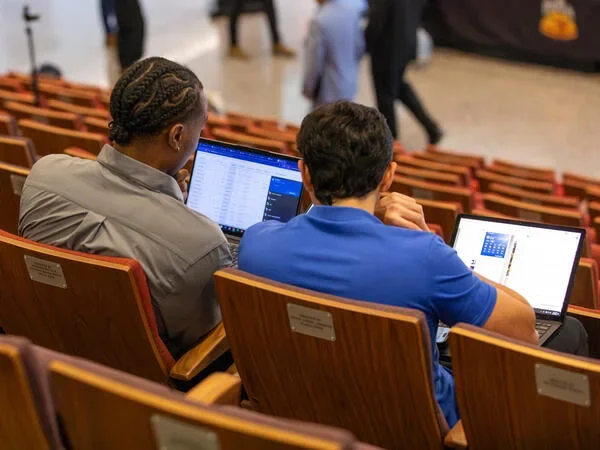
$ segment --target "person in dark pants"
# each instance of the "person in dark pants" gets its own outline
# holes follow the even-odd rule
[[[268,19],[273,47],[273,55],[292,58],[297,54],[290,48],[282,44],[279,33],[275,8],[273,0],[262,0],[264,6],[264,10]],[[239,47],[238,42],[238,21],[239,17],[243,11],[244,4],[246,0],[233,0],[233,4],[230,16],[230,57],[247,60],[249,58],[248,54]]]
[[[145,31],[144,19],[140,5],[138,0],[119,0],[114,2],[118,28],[118,51],[121,70],[123,71],[138,60],[142,58],[144,50],[144,37]]]
[[[439,126],[430,116],[423,106],[418,96],[409,83],[404,79],[407,66],[416,56],[417,30],[421,21],[422,11],[425,6],[426,0],[369,0],[369,22],[366,32],[366,39],[367,49],[371,56],[371,67],[378,108],[385,117],[395,139],[399,138],[398,133],[394,102],[399,100],[406,106],[426,130],[430,144],[436,144],[441,140],[443,133]]]

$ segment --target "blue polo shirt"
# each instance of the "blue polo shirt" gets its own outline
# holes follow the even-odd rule
[[[287,284],[347,298],[421,310],[427,319],[432,347],[435,391],[438,402],[450,426],[454,425],[459,419],[451,373],[438,363],[439,355],[435,342],[439,320],[451,326],[459,322],[480,326],[485,325],[496,303],[496,289],[475,276],[460,259],[455,251],[434,234],[385,225],[379,219],[365,211],[355,208],[331,206],[316,206],[308,214],[300,215],[285,224],[273,221],[260,223],[248,229],[240,244],[239,266],[241,270]]]

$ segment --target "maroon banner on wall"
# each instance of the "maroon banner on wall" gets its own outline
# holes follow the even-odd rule
[[[490,48],[495,47],[513,49],[519,52],[582,62],[600,63],[600,0],[439,0],[434,2],[438,18],[442,20],[446,31],[452,34],[455,41],[469,42]]]

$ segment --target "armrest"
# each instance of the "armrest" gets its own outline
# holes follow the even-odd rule
[[[176,379],[186,381],[190,381],[219,357],[229,350],[229,345],[222,322],[221,322],[196,346],[183,355],[175,364],[170,371],[170,377]]]
[[[186,398],[190,400],[200,402],[206,404],[214,404],[239,406],[241,399],[241,381],[239,377],[223,373],[213,373],[186,394]]]
[[[85,159],[96,160],[96,155],[93,154],[82,149],[74,147],[71,147],[64,150],[64,153],[69,155],[73,157],[77,157]]]
[[[464,431],[463,425],[461,420],[456,424],[445,437],[444,442],[445,446],[450,448],[457,449],[468,449],[468,443]]]

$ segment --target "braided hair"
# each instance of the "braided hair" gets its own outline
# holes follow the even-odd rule
[[[197,77],[191,70],[176,63],[160,57],[152,57],[140,61],[129,67],[118,80],[112,92],[110,100],[110,112],[113,119],[109,126],[109,140],[121,145],[127,145],[135,135],[150,136],[155,136],[165,129],[196,114],[201,112],[200,100],[202,93],[203,85]]]

